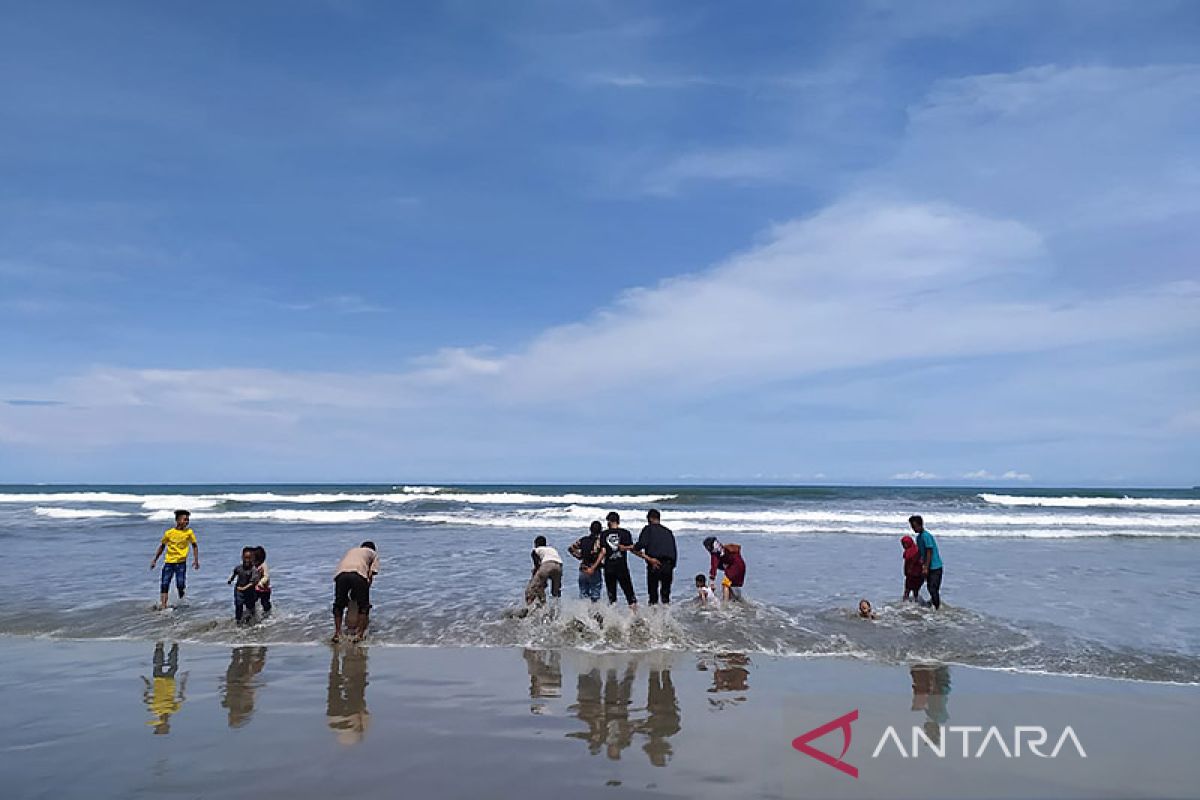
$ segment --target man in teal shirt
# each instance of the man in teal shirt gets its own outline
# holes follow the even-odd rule
[[[926,584],[930,594],[930,604],[936,608],[940,608],[940,589],[943,572],[943,565],[936,540],[929,531],[924,528],[923,518],[918,515],[914,515],[909,518],[909,525],[917,536],[916,542]]]

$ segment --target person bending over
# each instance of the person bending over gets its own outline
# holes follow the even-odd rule
[[[359,611],[359,620],[354,638],[358,640],[364,637],[369,623],[370,601],[370,591],[374,578],[379,573],[379,560],[374,542],[365,540],[360,546],[348,550],[337,566],[334,573],[335,595],[333,610],[335,629],[333,637],[334,642],[340,641],[345,611],[350,601],[354,601]]]
[[[531,557],[533,564],[531,576],[525,591],[525,600],[528,605],[545,602],[545,590],[548,582],[551,589],[551,595],[555,598],[561,597],[561,585],[563,564],[558,552],[555,548],[548,546],[546,537],[538,535],[535,539]]]

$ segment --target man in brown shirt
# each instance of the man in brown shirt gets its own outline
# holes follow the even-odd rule
[[[359,621],[354,639],[361,639],[365,634],[369,621],[370,599],[370,587],[379,569],[379,561],[373,541],[364,541],[361,545],[346,552],[335,570],[335,599],[333,605],[333,612],[335,627],[333,641],[340,641],[345,611],[351,599],[355,602],[359,611]]]

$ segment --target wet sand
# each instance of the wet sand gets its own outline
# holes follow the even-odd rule
[[[116,641],[60,641],[4,637],[0,682],[5,724],[0,730],[0,768],[9,798],[195,797],[322,798],[341,796],[487,797],[614,797],[662,795],[698,797],[1196,797],[1200,787],[1198,687],[1004,673],[935,665],[886,666],[839,658],[813,659],[666,652],[595,655],[579,651],[359,646],[242,646]],[[1049,752],[1069,724],[1087,758],[1068,742],[1056,758],[1006,756],[994,740],[980,757],[963,758],[962,736],[950,726],[980,726],[966,738],[972,756],[993,724],[1012,751],[1014,724],[1047,728]],[[795,737],[856,710],[844,763],[858,770],[858,778],[793,748]],[[872,758],[889,725],[908,751],[914,725],[946,747],[940,759],[927,748],[906,759],[891,740]],[[809,745],[836,758],[842,752],[842,731],[837,728]]]

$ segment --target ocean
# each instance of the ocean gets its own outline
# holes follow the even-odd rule
[[[761,654],[802,658],[844,656],[888,664],[935,662],[1004,670],[1200,684],[1200,491],[1038,489],[528,485],[480,486],[304,485],[68,486],[0,486],[0,635],[71,639],[173,640],[237,645],[321,643],[331,632],[332,569],[345,549],[369,538],[378,543],[383,569],[373,589],[372,645],[563,648],[599,653],[666,651]],[[622,605],[593,614],[577,597],[574,563],[565,550],[594,520],[615,509],[635,536],[651,506],[677,534],[680,556],[671,609],[647,608],[641,562],[631,564],[642,608],[633,616]],[[149,571],[150,559],[176,507],[191,509],[200,547],[201,571],[189,570],[187,599],[165,613],[150,610],[158,592],[158,570]],[[941,612],[902,603],[901,538],[910,514],[921,513],[940,544],[945,570]],[[742,545],[747,564],[746,605],[704,611],[691,603],[694,576],[709,568],[700,540],[709,535]],[[241,628],[234,625],[229,575],[244,544],[268,548],[276,610],[273,618]],[[540,533],[565,556],[564,601],[556,608],[514,619],[530,569],[529,550]],[[865,596],[881,614],[875,623],[857,619],[854,606]]]

